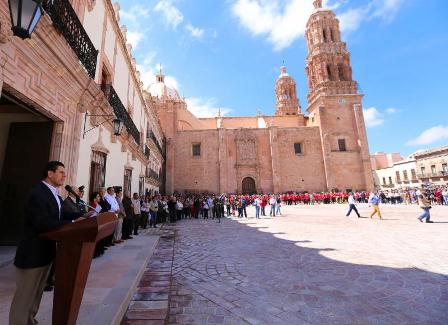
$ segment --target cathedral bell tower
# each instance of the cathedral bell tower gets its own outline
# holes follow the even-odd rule
[[[373,190],[373,181],[367,137],[362,108],[362,99],[363,95],[358,93],[357,82],[352,79],[352,70],[350,62],[350,53],[342,39],[337,17],[331,10],[322,8],[322,0],[315,0],[313,3],[315,8],[306,25],[305,37],[308,49],[308,55],[306,61],[306,72],[308,80],[308,105],[307,112],[309,113],[308,126],[319,126],[320,137],[327,185],[327,190]]]
[[[276,115],[279,116],[292,115],[296,115],[301,113],[301,109],[297,95],[296,84],[293,78],[288,74],[284,65],[280,67],[280,74],[276,82],[275,90],[276,96]]]
[[[308,102],[312,103],[318,95],[357,94],[357,84],[352,78],[352,70],[350,62],[350,54],[346,47],[346,43],[342,42],[338,19],[334,13],[330,10],[322,9],[322,0],[314,0],[315,10],[307,22],[305,35],[308,49],[308,56],[306,62],[306,71],[308,79]]]

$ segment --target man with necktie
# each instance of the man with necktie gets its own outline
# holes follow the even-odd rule
[[[11,306],[9,318],[10,325],[22,325],[37,324],[35,317],[38,311],[48,274],[56,253],[56,242],[39,238],[41,233],[68,223],[75,222],[75,220],[65,220],[61,209],[62,203],[58,188],[64,184],[66,176],[64,165],[58,161],[49,161],[45,168],[42,181],[33,188],[28,198],[25,208],[26,221],[25,222],[23,236],[18,246],[14,262],[16,269],[16,291]]]

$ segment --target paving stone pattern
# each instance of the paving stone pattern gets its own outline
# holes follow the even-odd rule
[[[434,209],[437,215],[432,218],[443,222],[436,224],[421,224],[414,218],[419,208],[383,207],[384,220],[345,218],[346,206],[330,206],[306,207],[302,206],[283,207],[284,215],[276,218],[254,219],[224,219],[220,224],[213,220],[188,220],[177,223],[168,324],[435,324],[448,324],[447,229],[447,210]],[[361,214],[366,215],[370,209],[366,206],[360,206]]]
[[[142,324],[149,325],[154,325],[165,324],[168,316],[169,302],[169,295],[171,283],[171,279],[175,231],[172,226],[164,226],[163,231],[153,255],[150,259],[129,305],[128,309],[122,322],[122,325],[138,325]]]

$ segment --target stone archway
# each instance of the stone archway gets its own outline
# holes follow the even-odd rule
[[[256,191],[255,180],[251,177],[245,177],[242,181],[242,194],[252,194],[256,193]]]

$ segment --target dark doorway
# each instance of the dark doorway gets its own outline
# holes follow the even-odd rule
[[[255,181],[253,178],[249,177],[245,177],[242,182],[242,193],[245,194],[252,194],[256,193]]]
[[[25,218],[23,210],[29,191],[42,177],[42,170],[49,158],[53,126],[52,122],[38,114],[2,95],[0,101],[0,159],[2,163],[0,167],[0,244],[7,245],[15,245],[20,238]]]

